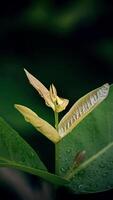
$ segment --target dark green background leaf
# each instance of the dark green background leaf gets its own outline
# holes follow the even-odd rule
[[[20,165],[25,165],[29,167],[43,169],[41,170],[46,170],[46,168],[37,155],[31,147],[19,136],[17,132],[13,129],[1,118],[0,119],[0,163],[6,163],[13,162],[17,163],[16,162]]]
[[[25,171],[43,178],[46,180],[56,184],[65,184],[66,182],[66,181],[59,177],[53,174],[49,173],[44,165],[34,150],[19,136],[17,132],[13,129],[1,118],[0,119],[0,167],[11,167],[19,169]]]
[[[86,151],[85,160],[76,168],[73,171],[70,175],[71,179],[69,187],[76,193],[82,193],[95,192],[104,191],[113,188],[113,86],[111,86],[109,94],[106,100],[105,100],[92,112],[68,135],[61,141],[56,145],[56,159],[58,160],[57,173],[62,176],[65,176],[69,169],[72,165],[75,157],[78,152]]]

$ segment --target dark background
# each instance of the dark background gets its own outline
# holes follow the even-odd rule
[[[21,1],[23,0],[9,1],[5,0],[0,2],[0,115],[6,119],[34,149],[39,151],[41,159],[45,162],[49,169],[53,172],[54,150],[53,145],[46,139],[35,131],[30,125],[26,123],[20,115],[14,108],[14,103],[17,103],[25,105],[37,112],[40,116],[51,123],[53,123],[53,114],[51,110],[45,106],[44,102],[33,88],[29,84],[23,70],[25,68],[34,75],[49,88],[50,83],[54,83],[57,88],[59,96],[70,99],[70,104],[67,109],[80,97],[89,91],[107,82],[111,84],[113,81],[113,7],[113,1],[93,0],[43,0]],[[66,193],[65,199],[107,199],[109,194],[113,199],[113,192],[110,191],[98,194],[82,195],[73,195],[65,189],[58,190],[56,199],[62,199]],[[38,178],[27,174],[21,174],[21,176],[28,180],[30,186],[33,190],[34,186],[37,193],[37,199],[53,199],[54,194],[52,186],[47,184],[45,187],[50,195],[50,197],[38,196],[40,190],[43,191],[44,182],[38,180]],[[2,199],[9,199],[9,197],[13,199],[22,198],[20,194],[10,184],[9,178],[13,172],[8,171],[9,177],[0,179],[1,194],[4,195]],[[9,190],[8,184],[11,186]]]

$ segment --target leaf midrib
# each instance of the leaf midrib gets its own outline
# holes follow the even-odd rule
[[[49,175],[56,179],[56,184],[61,185],[63,184],[64,185],[68,183],[69,182],[65,179],[54,174],[52,174],[49,172],[42,169],[34,168],[27,166],[26,166],[22,164],[16,163],[15,161],[11,161],[2,157],[0,157],[0,160],[1,162],[2,160],[2,164],[0,161],[0,168],[1,167],[10,167],[22,170],[22,171],[30,173],[34,175],[36,175],[42,178],[43,178],[48,181],[48,178],[45,177]],[[53,183],[51,179],[50,182],[51,182]],[[59,178],[60,180],[60,181],[58,180]]]
[[[102,155],[113,146],[113,142],[110,143],[105,147],[99,151],[94,155],[88,159],[77,168],[72,171],[70,171],[72,172],[67,175],[66,173],[66,176],[63,177],[66,178],[68,180],[72,178],[74,175],[75,177],[75,173],[76,174],[80,171],[86,168],[87,167],[94,161],[99,157]]]

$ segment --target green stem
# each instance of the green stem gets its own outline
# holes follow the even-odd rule
[[[54,112],[55,120],[55,127],[57,131],[58,128],[58,113],[56,112]]]
[[[58,155],[58,151],[57,153],[58,149],[58,148],[56,144],[55,145],[55,172],[57,175],[58,171],[58,157],[57,159]],[[58,113],[56,112],[54,112],[55,122],[55,127],[57,131],[58,129],[58,121],[59,123],[58,118]]]

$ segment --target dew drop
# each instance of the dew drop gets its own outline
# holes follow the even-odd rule
[[[99,188],[98,187],[98,184],[96,182],[95,184],[95,189]]]
[[[84,188],[83,187],[83,185],[81,184],[77,187],[80,189]]]
[[[113,164],[112,164],[109,162],[107,166],[107,169],[112,170],[113,170]]]
[[[99,166],[100,168],[104,168],[105,167],[104,163],[100,163]]]
[[[113,160],[111,160],[110,163],[110,165],[113,165]]]
[[[107,189],[111,189],[112,187],[112,185],[107,185],[106,187]]]
[[[60,170],[61,172],[65,172],[65,168],[62,167]]]
[[[105,171],[102,176],[105,177],[108,175],[107,171],[106,173]]]
[[[99,174],[99,171],[97,169],[93,172],[95,172],[95,174]]]
[[[68,160],[68,158],[65,158],[65,162],[69,161]]]
[[[67,153],[70,153],[71,151],[71,149],[67,149]]]

